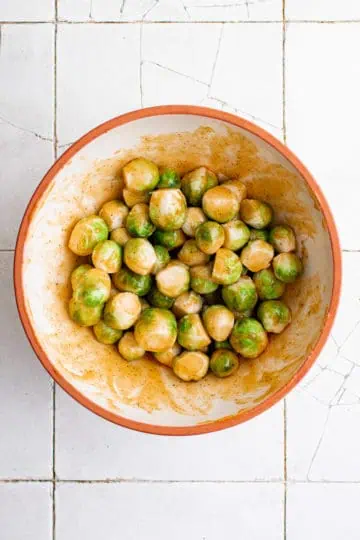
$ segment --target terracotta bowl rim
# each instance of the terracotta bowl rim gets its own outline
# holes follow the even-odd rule
[[[249,121],[235,115],[214,109],[199,106],[181,105],[164,105],[136,110],[113,118],[97,126],[79,139],[58,158],[43,178],[34,192],[26,209],[20,226],[15,249],[14,268],[14,284],[16,301],[20,319],[28,339],[35,353],[52,378],[70,395],[83,406],[105,419],[121,426],[145,433],[178,436],[202,434],[218,431],[247,421],[265,411],[277,403],[293,389],[311,368],[327,340],[335,317],[339,302],[342,272],[340,243],[333,216],[326,200],[319,186],[311,174],[298,158],[282,143],[266,131]],[[26,301],[22,277],[24,248],[28,231],[35,208],[50,182],[75,154],[94,139],[114,128],[144,118],[171,114],[201,116],[225,122],[244,129],[265,141],[287,159],[307,183],[316,199],[325,218],[330,237],[334,271],[333,287],[331,301],[321,334],[315,346],[299,369],[285,385],[254,408],[228,417],[192,426],[164,426],[134,421],[112,412],[93,402],[69,382],[54,367],[37,338],[26,310]]]

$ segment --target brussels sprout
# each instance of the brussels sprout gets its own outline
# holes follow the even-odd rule
[[[171,367],[175,358],[176,357],[180,354],[182,349],[178,343],[175,343],[172,347],[162,352],[153,353],[153,355],[160,363],[169,367]]]
[[[126,188],[134,192],[145,192],[153,190],[157,185],[159,181],[159,171],[157,165],[150,161],[144,158],[136,158],[123,167],[123,176]]]
[[[168,251],[164,246],[158,245],[154,245],[154,248],[156,256],[156,261],[152,271],[153,275],[157,273],[167,265],[170,261],[170,256]]]
[[[71,319],[76,323],[81,326],[87,327],[96,325],[100,320],[102,312],[103,305],[102,304],[92,307],[87,306],[74,298],[72,298],[69,303],[69,314]]]
[[[131,327],[136,322],[140,315],[141,311],[141,304],[137,295],[129,292],[121,292],[109,300],[105,306],[104,317],[104,322],[112,328],[120,330],[125,330]]]
[[[236,195],[229,189],[223,185],[208,189],[202,198],[202,207],[205,214],[211,219],[220,223],[225,223],[235,218],[239,211],[239,202]]]
[[[244,183],[239,179],[232,179],[222,183],[222,185],[230,190],[234,193],[238,200],[239,204],[246,198],[247,193],[247,189]]]
[[[204,377],[207,373],[209,366],[209,359],[207,355],[198,351],[193,352],[184,352],[173,360],[173,370],[176,376],[182,380],[186,382],[193,381],[198,381]]]
[[[80,219],[72,230],[68,246],[71,251],[77,255],[82,256],[86,256],[91,254],[94,247],[99,242],[107,239],[108,235],[108,228],[105,222],[101,217],[94,215]]]
[[[285,290],[285,284],[276,278],[274,273],[272,269],[268,268],[269,269],[264,269],[254,274],[253,279],[260,299],[265,300],[273,300],[278,298],[282,296]]]
[[[200,316],[197,314],[189,314],[181,318],[178,323],[178,341],[180,345],[184,348],[188,350],[198,350],[208,346],[211,342],[210,338],[205,329],[201,320]]]
[[[149,206],[150,219],[155,225],[158,228],[165,231],[170,231],[180,229],[184,223],[186,218],[186,212],[187,206],[185,197],[179,189],[161,189],[152,193]]]
[[[224,341],[228,338],[232,330],[234,323],[234,316],[232,312],[223,305],[212,305],[206,309],[203,315],[203,319],[205,327],[208,333],[212,339],[219,342]]]
[[[99,321],[93,328],[94,333],[96,338],[99,342],[104,344],[111,345],[117,342],[121,338],[122,334],[122,330],[117,330],[110,327],[105,324],[104,321]]]
[[[156,230],[152,238],[153,238],[154,242],[163,246],[170,250],[177,248],[184,244],[186,237],[182,230],[166,231]]]
[[[181,183],[180,178],[177,172],[174,170],[167,168],[165,168],[160,171],[160,179],[158,184],[157,185],[157,189],[164,188],[179,188],[181,187]]]
[[[145,309],[150,308],[150,304],[143,298],[140,298],[141,307],[141,311],[142,313]]]
[[[200,206],[202,198],[205,192],[209,189],[217,185],[218,181],[215,174],[204,167],[201,167],[188,173],[182,178],[181,182],[182,190],[189,204],[193,206]]]
[[[212,273],[213,265],[214,264],[210,263],[206,265],[201,265],[193,267],[190,270],[191,281],[190,282],[191,289],[200,294],[208,294],[214,292],[218,288],[218,284],[214,282],[212,278]]]
[[[113,200],[108,202],[103,205],[99,212],[99,216],[105,221],[108,227],[109,231],[113,231],[113,230],[124,226],[125,221],[129,211],[126,205],[121,201],[117,200]]]
[[[71,282],[72,288],[75,292],[80,282],[82,277],[87,271],[92,269],[92,266],[88,264],[83,264],[75,268],[71,274]]]
[[[258,308],[257,315],[262,324],[267,332],[275,333],[278,334],[282,332],[291,321],[291,312],[287,305],[283,302],[278,300],[269,300],[261,303]]]
[[[174,302],[174,298],[169,297],[163,294],[155,287],[153,287],[150,291],[147,297],[148,300],[150,304],[154,307],[167,309],[171,309],[171,306],[172,308]]]
[[[236,322],[230,338],[230,342],[233,349],[245,358],[256,358],[265,350],[268,344],[268,339],[267,334],[260,322],[253,318],[247,318]]]
[[[185,264],[189,266],[194,266],[207,263],[210,259],[210,256],[204,253],[198,248],[195,240],[191,239],[186,241],[183,245],[178,255],[178,259]]]
[[[99,269],[92,268],[82,275],[74,292],[74,298],[85,305],[91,307],[95,307],[101,305],[109,299],[111,287],[111,280],[107,273]]]
[[[242,312],[234,311],[233,310],[234,316],[236,321],[251,317],[253,314],[254,309],[250,309],[252,310],[246,310]]]
[[[187,209],[186,218],[182,228],[185,234],[191,237],[195,237],[196,230],[198,226],[207,221],[206,216],[200,208],[196,207],[191,207]]]
[[[115,285],[119,291],[130,292],[135,294],[139,296],[145,296],[150,291],[152,283],[152,279],[150,275],[141,275],[134,272],[126,268],[122,268],[118,273],[114,274],[112,278]]]
[[[242,265],[240,260],[238,256],[232,251],[228,249],[220,248],[216,253],[213,267],[212,276],[213,281],[219,284],[228,285],[236,282],[240,278],[242,271]]]
[[[225,239],[223,247],[235,251],[241,248],[248,242],[250,235],[249,229],[246,224],[239,220],[233,220],[223,225],[223,229],[225,234]]]
[[[126,204],[129,208],[131,208],[136,205],[139,204],[143,203],[147,203],[150,201],[151,193],[149,192],[135,192],[124,188],[123,191],[123,197]]]
[[[232,349],[229,341],[227,340],[223,341],[218,341],[220,342],[215,341],[214,344],[214,348],[215,350],[222,349],[226,349],[230,350]]]
[[[157,261],[155,250],[151,243],[147,239],[136,238],[128,241],[124,248],[124,263],[134,272],[141,275],[147,275],[151,273]]]
[[[217,223],[212,221],[207,221],[199,226],[196,231],[195,237],[198,248],[205,253],[209,255],[214,254],[223,244],[225,240],[225,236],[223,227]]]
[[[223,299],[227,307],[232,311],[243,312],[254,309],[258,299],[255,285],[250,277],[244,276],[239,279],[236,283],[223,287],[222,294]]]
[[[162,352],[167,350],[172,347],[175,343],[177,335],[177,326],[175,317],[170,311],[158,308],[148,308],[142,312],[135,326],[135,338],[138,343],[144,350],[152,352]]]
[[[284,225],[276,226],[270,230],[269,241],[273,246],[276,252],[283,253],[294,251],[296,248],[296,238],[293,230],[288,226]]]
[[[285,283],[292,283],[302,274],[303,270],[303,266],[301,261],[298,256],[292,253],[282,253],[273,258],[273,267],[276,278]]]
[[[125,227],[122,227],[115,229],[111,232],[110,237],[111,240],[115,242],[119,245],[123,247],[131,237]]]
[[[250,241],[258,240],[262,240],[266,242],[269,242],[269,231],[266,229],[250,229]]]
[[[213,374],[218,377],[222,378],[227,377],[231,375],[238,369],[239,365],[239,361],[237,355],[233,351],[226,349],[219,349],[213,352],[210,361],[210,368]]]
[[[95,247],[92,254],[92,261],[95,267],[108,273],[114,273],[118,272],[121,266],[122,260],[122,250],[120,246],[115,242],[111,240],[105,240],[98,243]]]
[[[272,260],[274,256],[274,250],[272,245],[262,240],[255,240],[248,243],[248,245],[244,247],[241,253],[241,261],[243,265],[253,272],[257,272],[261,270],[269,267]]]
[[[264,202],[254,199],[244,199],[241,203],[240,207],[240,211],[241,219],[247,224],[256,229],[262,229],[268,226],[272,219],[273,212],[271,206]]]
[[[189,289],[190,277],[188,268],[180,262],[173,261],[173,262],[168,264],[166,267],[156,274],[156,281],[159,291],[163,294],[172,298],[176,298],[181,294]]]
[[[128,361],[132,361],[137,360],[143,357],[146,351],[139,345],[135,339],[133,331],[127,331],[120,340],[118,344],[118,350],[120,354],[124,359]]]
[[[148,237],[155,231],[155,227],[150,219],[149,212],[149,206],[146,204],[140,203],[142,204],[136,204],[131,210],[126,220],[126,227],[128,231],[132,236],[144,238]]]
[[[195,314],[200,312],[202,307],[203,302],[201,296],[193,291],[189,291],[183,293],[177,297],[174,303],[172,310],[176,317],[180,318],[188,314]]]

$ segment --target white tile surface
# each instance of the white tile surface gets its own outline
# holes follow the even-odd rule
[[[98,540],[100,534],[108,540],[116,540],[120,537],[129,540],[146,540],[154,538],[161,540],[203,540],[213,540],[239,538],[255,540],[278,540],[282,538],[283,524],[283,486],[274,484],[150,484],[126,484],[62,484],[58,486],[56,495],[57,505],[56,540],[77,540],[82,537],[91,540]]]
[[[55,4],[54,0],[1,0],[0,5],[0,21],[49,21],[54,19],[55,9]]]
[[[343,20],[360,20],[360,5],[358,0],[299,0],[286,0],[286,17],[291,20],[332,20],[336,21]]]

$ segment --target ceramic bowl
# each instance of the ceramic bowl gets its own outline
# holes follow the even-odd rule
[[[299,382],[314,362],[328,337],[338,304],[341,276],[340,248],[333,219],[323,194],[309,172],[288,148],[262,129],[239,117],[212,109],[188,106],[164,106],[135,111],[113,119],[92,130],[69,148],[57,161],[43,179],[32,197],[21,224],[16,249],[14,277],[17,303],[23,326],[32,346],[43,365],[59,385],[84,406],[112,422],[144,432],[169,435],[188,435],[215,431],[249,420],[276,403]],[[69,232],[78,219],[97,211],[104,202],[119,196],[121,185],[119,170],[128,160],[143,155],[159,164],[176,167],[181,174],[201,165],[230,177],[241,177],[247,185],[250,195],[267,201],[272,205],[278,222],[286,222],[295,229],[298,240],[298,251],[304,261],[305,273],[299,281],[287,288],[286,299],[292,309],[293,323],[280,335],[271,337],[270,345],[258,359],[243,362],[235,375],[224,380],[210,375],[198,383],[185,383],[175,378],[171,370],[149,359],[128,363],[121,358],[115,348],[97,343],[90,329],[77,327],[69,318],[66,305],[70,296],[69,276],[78,261],[67,247]]]

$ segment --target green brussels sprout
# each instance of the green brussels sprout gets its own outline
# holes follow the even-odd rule
[[[120,340],[118,344],[118,350],[120,354],[124,359],[128,361],[132,361],[137,360],[143,357],[145,353],[145,351],[137,342],[134,336],[134,333],[130,331],[127,331]]]
[[[247,189],[244,183],[239,179],[234,179],[223,182],[222,185],[223,186],[227,188],[233,192],[237,198],[239,205],[246,197],[247,193]]]
[[[256,229],[262,229],[268,226],[271,222],[273,213],[272,209],[270,205],[264,202],[254,199],[244,199],[241,203],[240,207],[240,211],[241,219],[247,224]]]
[[[113,200],[108,202],[103,205],[99,212],[99,216],[105,221],[108,227],[109,231],[113,231],[113,230],[124,226],[127,216],[129,212],[128,207],[121,201],[117,200]]]
[[[150,219],[157,228],[166,231],[170,231],[180,229],[185,222],[187,205],[186,200],[180,189],[161,189],[152,193],[149,206]]]
[[[199,294],[208,294],[214,292],[218,288],[218,284],[213,281],[212,277],[213,263],[208,263],[210,264],[197,266],[190,268],[190,286],[192,290]]]
[[[237,355],[233,351],[226,349],[221,349],[221,348],[214,351],[210,359],[210,369],[215,376],[222,378],[227,377],[231,375],[238,369],[239,365],[239,361]]]
[[[136,205],[138,204],[145,203],[145,204],[149,202],[150,201],[151,193],[149,192],[135,192],[124,188],[123,191],[123,197],[126,204],[129,208],[131,208]]]
[[[285,284],[276,278],[274,273],[272,269],[268,268],[269,269],[264,269],[254,274],[253,279],[260,299],[265,300],[274,300],[281,297],[285,290]]]
[[[236,251],[244,246],[248,242],[250,235],[250,231],[246,224],[239,220],[233,220],[223,225],[223,228],[225,236],[225,240],[223,246],[224,248]]]
[[[122,227],[115,229],[111,232],[110,237],[111,240],[115,242],[122,247],[127,243],[127,241],[131,239],[131,237],[125,227]]]
[[[239,279],[236,283],[223,287],[222,292],[222,297],[227,307],[232,311],[243,312],[254,309],[258,299],[255,285],[250,277],[244,276]]]
[[[93,330],[96,338],[99,342],[107,345],[111,345],[116,343],[120,339],[122,335],[122,330],[117,330],[112,328],[108,326],[101,320],[93,328]]]
[[[260,322],[253,318],[245,318],[247,319],[240,320],[235,323],[230,339],[231,345],[235,351],[245,358],[257,358],[265,350],[268,344],[268,339],[267,334]]]
[[[148,308],[143,311],[135,326],[134,332],[136,341],[144,350],[152,352],[162,352],[167,350],[174,345],[177,337],[177,326],[175,317],[169,310],[157,308]]]
[[[149,212],[149,205],[141,203],[133,206],[130,212],[127,217],[126,222],[126,227],[129,233],[133,236],[142,238],[146,238],[150,236],[155,231],[155,227],[150,219]]]
[[[218,341],[220,342],[214,341],[214,349],[216,350],[221,349],[225,349],[232,350],[230,343],[228,340],[224,340],[226,341]]]
[[[153,275],[157,273],[161,270],[170,262],[170,256],[168,251],[164,246],[158,245],[153,245],[156,257],[156,261],[152,271]]]
[[[121,267],[122,261],[122,248],[115,242],[111,240],[105,240],[98,243],[95,247],[92,254],[92,261],[95,267],[108,273],[114,273],[118,272]]]
[[[291,321],[291,312],[287,305],[283,302],[278,300],[269,300],[261,303],[258,308],[257,315],[262,324],[267,332],[275,333],[278,334],[282,332]]]
[[[250,309],[252,310],[246,310],[242,312],[234,311],[234,316],[236,321],[251,317],[253,314],[254,309]]]
[[[157,165],[150,161],[144,158],[136,158],[123,167],[123,176],[126,188],[134,192],[145,192],[153,190],[157,185],[159,181],[159,171]]]
[[[142,297],[149,293],[152,283],[152,279],[150,275],[141,275],[134,272],[126,268],[122,268],[118,273],[114,274],[112,278],[115,285],[119,291],[130,292]]]
[[[177,248],[184,244],[186,237],[182,230],[165,231],[156,230],[152,238],[155,243],[163,246],[170,250]]]
[[[182,190],[189,204],[193,206],[200,206],[202,198],[205,192],[209,189],[216,186],[219,183],[215,174],[204,167],[201,167],[188,173],[182,178],[181,182]]]
[[[185,264],[189,266],[196,266],[202,264],[206,264],[210,260],[210,256],[201,251],[197,246],[196,241],[193,239],[186,241],[183,245],[178,255],[178,259]]]
[[[213,305],[208,307],[205,311],[203,315],[203,321],[206,329],[211,338],[218,342],[224,341],[228,338],[231,332],[234,325],[234,315],[229,309],[222,305]]]
[[[255,240],[250,242],[242,249],[241,256],[241,260],[242,264],[252,272],[257,272],[261,270],[269,267],[272,260],[274,256],[274,250],[272,245],[262,240]]]
[[[201,349],[208,346],[211,342],[210,338],[205,329],[201,320],[200,316],[197,314],[189,314],[181,318],[178,323],[178,341],[181,346],[186,349],[192,351]]]
[[[232,251],[228,249],[220,248],[216,253],[213,267],[212,276],[213,281],[219,284],[228,285],[236,282],[240,278],[242,271],[242,264],[238,256]]]
[[[284,225],[276,226],[270,230],[269,241],[273,246],[276,252],[283,253],[294,251],[296,248],[296,238],[294,232],[291,227]]]
[[[209,357],[202,352],[197,351],[191,352],[186,351],[174,358],[173,363],[173,368],[174,374],[182,380],[186,382],[193,381],[198,381],[203,378],[207,374],[209,367]]]
[[[120,330],[125,330],[133,326],[139,317],[141,312],[141,304],[137,295],[129,292],[121,292],[116,295],[107,302],[104,312],[104,322],[112,328]]]
[[[82,277],[87,271],[92,269],[92,266],[88,264],[82,264],[73,270],[71,274],[71,282],[72,288],[75,292],[80,282]]]
[[[148,300],[151,305],[151,306],[159,308],[167,309],[171,309],[174,303],[174,298],[169,297],[163,294],[155,287],[153,287],[150,291],[147,297]]]
[[[303,266],[301,261],[297,255],[292,253],[282,253],[273,258],[273,267],[276,278],[285,283],[292,283],[302,274],[303,270]]]
[[[74,292],[74,298],[78,301],[89,307],[95,307],[103,304],[110,298],[111,280],[107,273],[100,269],[92,268],[82,275]]]
[[[157,261],[156,253],[153,246],[148,240],[140,238],[136,238],[128,241],[124,248],[124,263],[134,272],[141,275],[147,275],[151,273]]]
[[[160,171],[160,179],[158,184],[157,185],[157,189],[164,188],[180,188],[181,184],[180,177],[176,171],[168,168],[165,168]]]
[[[71,251],[77,255],[82,256],[90,255],[98,242],[108,239],[108,228],[105,222],[100,216],[92,215],[79,220],[73,229],[71,233],[68,246]]]
[[[205,214],[211,219],[220,223],[225,223],[235,218],[238,214],[240,205],[236,195],[229,189],[223,185],[208,189],[202,198],[202,207]]]
[[[269,231],[266,229],[250,229],[250,241],[258,240],[262,240],[266,242],[269,242]]]
[[[156,279],[157,287],[161,293],[169,297],[174,298],[178,297],[181,294],[189,289],[190,277],[188,268],[180,262],[173,261],[156,274]]]
[[[172,310],[176,317],[180,318],[188,314],[195,314],[200,312],[202,307],[203,303],[201,296],[193,291],[187,291],[178,296],[175,301]]]
[[[225,236],[223,227],[219,224],[213,221],[207,221],[199,226],[196,231],[195,237],[198,248],[206,254],[211,255],[215,253],[223,244],[225,240]]]
[[[188,236],[195,237],[196,230],[198,226],[207,221],[207,219],[204,213],[200,208],[196,207],[191,207],[187,209],[186,218],[184,223],[182,227],[183,232]]]
[[[172,367],[173,361],[181,352],[182,349],[178,343],[175,343],[172,347],[162,352],[157,352],[153,353],[153,355],[158,362],[169,367]]]
[[[102,313],[103,305],[101,304],[93,307],[87,306],[78,300],[72,298],[69,303],[69,314],[71,319],[76,323],[81,326],[87,327],[96,325],[100,321]]]

